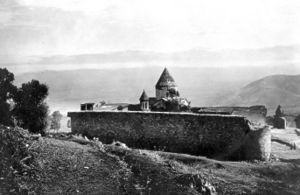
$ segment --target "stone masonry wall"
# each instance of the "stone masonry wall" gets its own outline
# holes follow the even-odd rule
[[[241,116],[223,115],[203,115],[188,113],[135,112],[72,112],[67,114],[71,119],[71,128],[73,133],[82,134],[91,137],[98,137],[101,142],[109,143],[113,140],[117,140],[125,143],[131,147],[151,149],[159,149],[172,152],[187,153],[191,154],[204,155],[214,158],[220,156],[224,158],[228,157],[240,148],[246,142],[247,136],[251,130],[248,120]]]
[[[245,143],[242,148],[244,159],[254,159],[265,160],[269,160],[271,152],[271,131],[270,126],[267,126],[260,128],[250,132],[247,136],[246,142]]]

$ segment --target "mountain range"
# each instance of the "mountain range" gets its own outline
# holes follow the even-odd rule
[[[176,67],[168,68],[178,85],[181,96],[187,98],[192,101],[192,106],[239,106],[266,105],[268,109],[273,110],[280,104],[290,112],[296,112],[300,111],[300,87],[300,75],[278,75],[278,73],[283,73],[291,74],[294,69],[287,69],[285,72],[280,69],[265,67],[206,68],[184,68]],[[64,113],[71,111],[79,110],[79,104],[86,102],[99,102],[103,100],[109,103],[137,103],[144,88],[149,96],[155,96],[155,90],[154,86],[158,79],[164,67],[145,67],[143,68],[96,69],[86,69],[54,71],[30,72],[16,75],[16,79],[15,83],[19,85],[32,79],[36,79],[49,86],[49,96],[47,100],[50,107],[51,111],[58,110]],[[271,76],[268,74],[276,74]]]
[[[273,76],[268,76],[250,83],[228,98],[225,102],[230,105],[251,105],[260,104],[265,105],[271,112],[275,110],[278,105],[281,105],[286,112],[291,113],[296,113],[300,112],[300,75],[271,75]]]
[[[271,66],[274,68],[278,68],[282,71],[286,72],[287,71],[282,69],[296,69],[300,72],[299,60],[300,62],[300,45],[295,45],[277,46],[261,48],[221,49],[195,48],[188,50],[182,50],[165,52],[141,50],[132,50],[110,51],[95,53],[67,54],[62,54],[43,56],[21,56],[16,53],[16,55],[0,55],[0,64],[5,66],[15,73],[34,72],[38,72],[46,70],[86,69],[88,68],[99,69],[99,68],[106,69],[114,69],[138,67],[145,67],[161,65],[171,67],[191,67],[195,68],[214,67],[244,67],[242,68],[253,67]],[[273,72],[269,70],[268,72]]]

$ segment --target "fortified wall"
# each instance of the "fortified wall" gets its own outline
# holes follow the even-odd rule
[[[117,140],[126,143],[129,147],[151,149],[158,149],[172,152],[185,153],[197,155],[204,155],[212,158],[225,159],[231,158],[235,155],[248,160],[256,159],[261,160],[268,160],[270,153],[271,142],[269,129],[254,130],[249,124],[248,120],[241,116],[186,113],[162,112],[133,112],[129,111],[125,112],[105,111],[100,112],[90,111],[85,112],[71,112],[67,114],[71,119],[71,125],[72,133],[85,135],[89,137],[98,137],[101,142],[108,143]]]

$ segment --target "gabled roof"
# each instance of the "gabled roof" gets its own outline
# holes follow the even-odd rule
[[[167,69],[168,68],[165,68],[162,73],[155,87],[157,88],[155,89],[160,89],[162,87],[175,87],[177,86],[173,77],[172,77]]]
[[[142,94],[139,100],[142,101],[148,101],[149,99],[149,98],[146,93],[144,89],[142,93]]]

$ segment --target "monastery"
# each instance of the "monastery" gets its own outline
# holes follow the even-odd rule
[[[260,116],[257,118],[265,118],[266,110],[263,106],[247,107],[190,107],[190,102],[186,99],[181,97],[174,79],[165,67],[155,86],[155,97],[149,97],[144,89],[137,104],[106,104],[104,101],[98,104],[94,103],[81,104],[81,112],[69,112],[67,116],[71,118],[71,129],[73,134],[80,134],[91,138],[96,137],[103,143],[109,144],[116,140],[126,144],[132,148],[138,148],[155,150],[157,147],[169,152],[184,153],[195,155],[203,155],[211,158],[222,159],[257,160],[268,160],[270,156],[271,146],[271,132],[269,126],[260,127],[254,128],[248,118],[255,116]]]
[[[100,104],[94,103],[87,103],[81,104],[81,111],[89,111],[93,110],[98,111],[105,111],[103,110],[112,111],[112,110],[119,111],[172,111],[176,112],[181,111],[190,111],[190,102],[185,98],[180,97],[180,93],[179,93],[177,85],[174,79],[169,72],[167,68],[165,68],[162,73],[157,82],[155,88],[156,93],[155,97],[149,97],[144,89],[139,99],[140,104],[112,104],[98,103]]]

